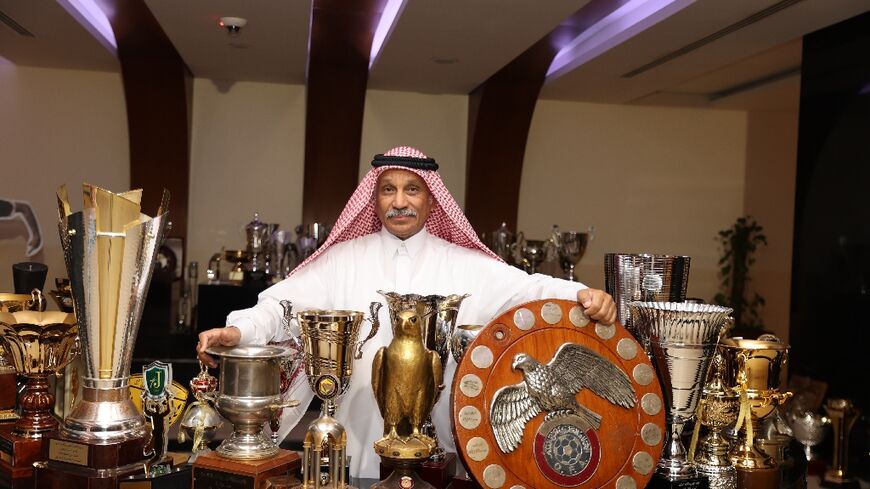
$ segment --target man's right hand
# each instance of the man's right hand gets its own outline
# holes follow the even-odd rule
[[[234,326],[227,326],[227,327],[211,329],[200,333],[198,337],[199,341],[196,349],[199,360],[212,368],[217,367],[217,363],[214,358],[209,355],[205,352],[209,347],[217,345],[220,346],[235,346],[239,344],[241,337],[240,330]]]

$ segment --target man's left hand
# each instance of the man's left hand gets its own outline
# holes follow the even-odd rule
[[[587,288],[578,291],[577,296],[577,301],[584,309],[585,314],[591,319],[597,322],[608,326],[616,321],[616,305],[612,297],[603,290]]]

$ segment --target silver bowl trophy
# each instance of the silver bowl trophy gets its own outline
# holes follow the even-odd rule
[[[263,431],[264,424],[272,419],[274,412],[280,408],[297,406],[299,402],[294,400],[284,401],[281,396],[280,387],[280,375],[281,361],[296,352],[286,347],[268,345],[270,346],[237,346],[233,347],[215,346],[206,350],[208,354],[220,357],[220,373],[218,393],[213,397],[216,410],[233,425],[233,433],[216,448],[217,454],[230,459],[241,460],[257,460],[269,458],[279,453],[279,448]]]
[[[84,206],[82,211],[72,212],[66,188],[58,188],[59,232],[73,297],[81,347],[81,395],[61,426],[59,435],[49,441],[49,460],[35,471],[39,487],[59,487],[73,483],[93,483],[97,479],[116,480],[120,476],[141,470],[151,443],[151,429],[133,404],[129,387],[130,367],[139,324],[158,250],[163,241],[167,227],[168,192],[164,191],[156,218],[140,213],[141,189],[116,194],[86,183],[83,187]],[[106,466],[102,452],[118,454],[112,466]]]
[[[685,302],[688,285],[690,257],[665,255],[609,253],[605,254],[605,291],[612,296],[617,306],[617,321],[622,324],[633,334],[649,353],[648,339],[639,335],[633,323],[628,304],[634,301],[661,302]]]
[[[831,424],[830,419],[822,415],[807,410],[790,417],[790,424],[795,438],[803,447],[806,460],[810,462],[818,458],[813,452],[812,447],[818,444],[824,439],[827,427]]]
[[[666,409],[666,420],[669,426],[669,436],[654,476],[649,487],[688,488],[709,487],[707,477],[699,474],[694,465],[688,461],[681,437],[684,425],[695,415],[710,362],[715,354],[717,344],[732,309],[714,305],[667,302],[633,302],[629,304],[635,326],[642,330],[648,339],[653,362],[661,382]]]
[[[392,292],[377,291],[386,298],[391,320],[395,325],[399,320],[399,315],[402,311],[411,310],[416,310],[418,304],[424,304],[421,310],[423,323],[423,343],[426,348],[437,353],[441,359],[442,379],[446,366],[460,306],[462,302],[468,295],[459,295],[453,294],[446,296],[437,295],[399,294]],[[432,461],[442,461],[446,457],[445,452],[438,442],[438,437],[430,415],[423,424],[423,433],[433,439],[436,445],[435,452],[431,457]]]
[[[379,328],[378,313],[381,305],[378,301],[370,304],[370,332],[364,340],[358,341],[361,324],[365,318],[363,312],[336,310],[306,310],[295,315],[301,331],[304,353],[304,365],[310,387],[323,402],[320,416],[309,425],[303,444],[304,454],[302,462],[302,487],[306,489],[317,488],[342,489],[348,487],[346,450],[347,436],[344,427],[335,419],[336,399],[346,391],[350,384],[354,360],[361,358],[363,345],[376,335]],[[290,307],[288,303],[285,307],[285,314],[290,314]],[[326,474],[321,470],[326,464]]]

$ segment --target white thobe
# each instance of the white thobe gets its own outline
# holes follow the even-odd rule
[[[291,276],[261,293],[256,307],[232,312],[226,322],[241,330],[241,344],[260,344],[287,339],[283,325],[281,300],[292,300],[294,313],[309,309],[338,309],[368,311],[371,301],[386,302],[377,290],[426,295],[471,294],[461,303],[456,324],[486,324],[506,310],[520,303],[543,298],[576,299],[576,292],[585,285],[539,274],[530,275],[478,251],[452,244],[423,230],[405,240],[401,240],[382,228],[379,232],[333,245],[319,257]],[[352,455],[350,471],[352,477],[379,478],[378,458],[372,444],[383,435],[383,423],[371,385],[372,361],[378,349],[389,344],[392,338],[388,308],[383,306],[379,314],[381,325],[377,335],[365,344],[362,358],[354,362],[352,380],[346,393],[338,399],[336,417],[347,430],[348,455]],[[446,366],[443,390],[433,411],[433,420],[442,446],[448,451],[455,451],[451,433],[450,389],[456,364],[451,356]],[[298,407],[284,410],[279,437],[283,438],[298,421],[314,396],[307,382],[295,382],[289,397],[302,401]],[[360,339],[368,335],[370,325],[362,323]],[[297,336],[300,330],[294,319],[289,328]]]

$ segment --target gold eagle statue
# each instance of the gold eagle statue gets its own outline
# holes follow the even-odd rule
[[[510,453],[520,445],[527,422],[543,411],[548,411],[547,418],[561,414],[574,414],[596,429],[600,428],[601,416],[577,402],[576,396],[583,388],[587,388],[614,404],[627,408],[634,407],[636,400],[634,387],[626,374],[610,361],[588,348],[574,343],[564,343],[557,351],[549,364],[544,365],[526,353],[519,353],[514,357],[512,368],[521,370],[524,381],[518,384],[503,387],[495,393],[490,411],[491,424],[498,445],[504,453]]]
[[[414,437],[431,445],[435,443],[428,437],[420,432],[421,426],[433,408],[439,392],[443,387],[442,368],[438,353],[427,349],[423,342],[424,303],[418,303],[416,310],[410,309],[401,311],[393,325],[393,339],[387,347],[381,347],[376,353],[372,367],[372,387],[381,413],[384,419],[384,440],[407,440]]]

